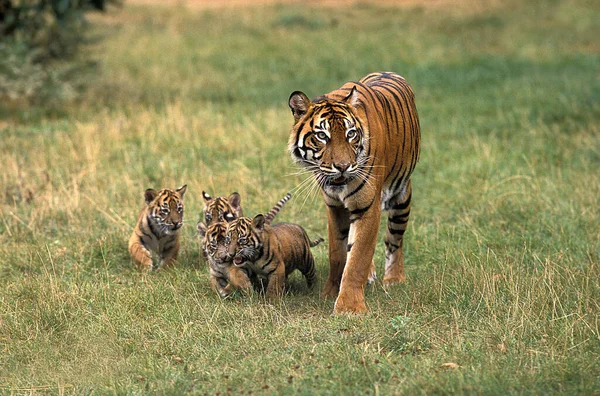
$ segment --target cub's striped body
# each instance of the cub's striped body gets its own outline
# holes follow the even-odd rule
[[[142,209],[137,223],[129,240],[128,248],[132,258],[139,268],[150,271],[153,267],[152,253],[158,256],[160,261],[159,266],[167,267],[173,264],[177,257],[180,246],[178,231],[183,224],[183,215],[184,209],[183,200],[187,187],[185,185],[176,190],[164,189],[157,191],[150,189],[145,191],[146,206]]]
[[[207,226],[203,223],[198,223],[198,230],[202,238],[202,244],[203,250],[208,260],[211,286],[222,298],[226,298],[232,293],[234,288],[245,290],[251,289],[251,283],[247,270],[232,265],[232,259],[228,254],[227,246],[225,244],[225,237],[227,226],[227,222],[217,222]]]
[[[202,239],[202,247],[204,256],[207,257],[212,288],[218,292],[220,296],[224,298],[230,295],[234,289],[249,290],[252,285],[256,283],[256,277],[245,268],[240,268],[232,265],[232,261],[233,257],[228,254],[228,250],[225,244],[225,237],[227,226],[227,221],[213,221],[209,226],[200,221],[197,225],[197,229]],[[271,222],[291,197],[291,193],[288,192],[283,198],[278,201],[268,213],[268,223]],[[233,213],[227,208],[222,205],[221,213]],[[225,219],[230,218],[230,222],[238,218],[236,214],[235,217],[227,216],[220,216]],[[221,196],[212,200],[213,207],[208,210],[214,210],[214,204]],[[213,213],[218,213],[218,211],[213,211]]]
[[[314,260],[310,249],[324,240],[320,238],[312,243],[303,228],[296,224],[282,223],[271,226],[266,224],[264,215],[260,214],[253,218],[243,217],[228,223],[225,243],[229,246],[229,255],[233,257],[234,266],[249,269],[251,274],[267,281],[266,296],[282,296],[288,275],[296,269],[300,271],[306,279],[309,288],[313,286],[317,280]]]
[[[389,210],[387,232],[385,237],[386,255],[384,283],[391,284],[405,280],[402,243],[410,212],[411,194],[410,177],[419,158],[420,146],[420,126],[412,90],[403,77],[393,73],[372,73],[357,82],[346,83],[338,89],[311,101],[302,92],[296,91],[290,97],[289,102],[295,121],[289,141],[289,151],[296,162],[312,170],[321,188],[328,212],[330,272],[322,294],[325,297],[337,297],[334,312],[365,312],[364,288],[372,267],[381,210]]]

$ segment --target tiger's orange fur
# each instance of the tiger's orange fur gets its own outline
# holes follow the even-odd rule
[[[410,212],[411,194],[411,174],[419,158],[420,146],[420,126],[413,92],[405,79],[394,73],[387,72],[370,74],[356,82],[350,82],[335,90],[312,101],[303,93],[298,91],[291,94],[288,102],[294,117],[289,143],[289,150],[293,159],[302,166],[312,170],[321,188],[328,214],[329,253],[330,271],[322,293],[322,297],[336,297],[334,313],[349,312],[355,313],[367,311],[364,296],[364,287],[373,268],[373,259],[382,209],[389,211],[387,231],[385,238],[386,256],[384,284],[388,285],[405,280],[402,244]]]

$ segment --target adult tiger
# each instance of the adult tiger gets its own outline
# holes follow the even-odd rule
[[[411,200],[411,174],[419,158],[420,146],[420,126],[413,92],[404,78],[394,73],[371,73],[357,82],[351,82],[311,102],[304,93],[297,91],[291,94],[289,102],[295,121],[289,141],[289,151],[296,162],[312,170],[321,188],[328,212],[328,225],[330,272],[322,293],[323,297],[336,297],[334,313],[367,311],[364,299],[364,289],[372,264],[380,220],[381,210],[389,210],[387,232],[385,237],[386,257],[384,283],[388,285],[405,280],[402,243],[409,216]]]

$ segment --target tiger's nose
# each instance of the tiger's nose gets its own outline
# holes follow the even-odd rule
[[[348,169],[350,165],[350,164],[346,162],[342,162],[340,163],[334,164],[334,167],[342,173]]]

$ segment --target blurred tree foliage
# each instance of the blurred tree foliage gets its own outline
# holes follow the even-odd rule
[[[122,0],[0,0],[0,101],[10,101],[18,103],[37,103],[41,104],[75,98],[81,81],[78,77],[85,71],[89,71],[92,64],[76,57],[82,46],[89,41],[89,26],[84,16],[87,11],[104,11],[109,4],[120,4]]]

